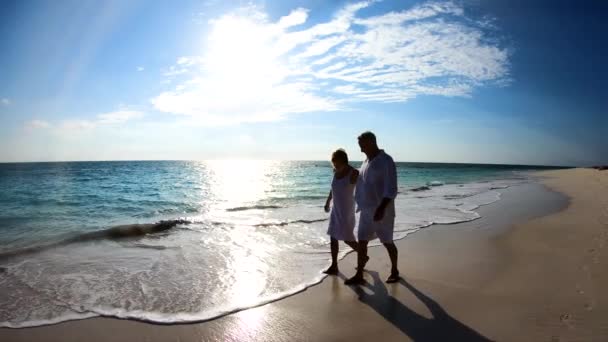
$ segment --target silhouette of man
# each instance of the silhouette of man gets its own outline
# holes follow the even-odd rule
[[[397,182],[396,167],[392,157],[378,147],[375,134],[368,131],[361,134],[357,139],[362,152],[366,155],[367,159],[362,164],[355,192],[355,198],[360,214],[358,228],[358,264],[357,273],[351,278],[346,280],[344,284],[358,284],[363,283],[363,272],[365,264],[368,259],[367,254],[367,246],[369,241],[378,237],[387,250],[392,264],[391,273],[386,282],[389,283],[398,282],[400,278],[397,265],[398,251],[393,241],[393,236],[395,217],[395,209],[394,200],[397,194]]]

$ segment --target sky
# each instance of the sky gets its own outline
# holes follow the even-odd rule
[[[608,48],[606,43],[608,3],[601,1],[530,0],[398,1],[177,1],[14,1],[0,1],[0,37],[3,47],[0,57],[0,162],[88,160],[175,160],[244,159],[327,160],[334,148],[345,148],[353,160],[363,159],[355,138],[366,129],[377,134],[379,145],[398,161],[495,163],[549,165],[591,165],[608,163]]]

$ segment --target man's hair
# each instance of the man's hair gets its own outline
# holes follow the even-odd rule
[[[347,164],[348,164],[348,157],[346,152],[344,149],[340,148],[341,149],[338,149],[332,153],[331,161],[333,162],[337,161],[341,161]]]
[[[377,143],[376,137],[375,134],[370,131],[366,131],[359,135],[358,138],[359,141],[364,140],[369,140],[373,142],[373,143]]]

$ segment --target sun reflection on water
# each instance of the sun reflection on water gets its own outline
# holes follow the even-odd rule
[[[219,160],[205,162],[208,173],[210,188],[216,208],[216,215],[222,216],[222,222],[230,222],[235,225],[227,229],[232,246],[225,257],[230,274],[225,280],[231,291],[231,306],[246,307],[257,303],[267,288],[268,271],[268,259],[276,248],[272,242],[264,238],[264,234],[259,234],[251,224],[256,223],[260,215],[266,215],[255,210],[234,212],[225,210],[228,209],[255,205],[266,198],[266,192],[272,189],[272,183],[280,172],[280,162],[272,161],[246,160]]]
[[[265,198],[265,192],[270,189],[273,176],[277,171],[278,162],[274,161],[248,160],[217,160],[205,162],[210,172],[209,172],[211,187],[214,198],[218,203],[225,208],[237,207],[257,202]]]
[[[235,277],[231,290],[232,294],[231,301],[233,305],[241,307],[251,306],[257,302],[259,297],[263,295],[266,289],[269,269],[268,268],[268,263],[262,259],[272,247],[264,243],[255,240],[246,232],[240,230],[237,234],[242,236],[233,236],[233,239],[244,245],[231,249],[229,253],[229,266],[231,269],[231,274]]]

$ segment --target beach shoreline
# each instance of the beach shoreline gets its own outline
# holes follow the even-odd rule
[[[400,284],[384,285],[382,281],[388,274],[388,258],[383,248],[370,248],[371,259],[366,276],[370,286],[357,289],[342,285],[343,279],[354,272],[355,255],[351,253],[340,262],[341,276],[328,278],[303,292],[278,301],[202,323],[162,325],[110,318],[92,318],[39,327],[16,329],[0,328],[0,339],[4,341],[27,341],[128,340],[218,340],[231,341],[254,340],[339,340],[380,338],[384,340],[415,339],[458,335],[469,338],[505,340],[520,340],[535,335],[534,340],[571,340],[584,335],[591,341],[607,334],[605,330],[593,332],[590,328],[600,324],[602,299],[596,283],[606,280],[574,275],[577,271],[593,273],[589,264],[585,270],[579,263],[571,263],[568,269],[573,272],[543,272],[543,267],[556,271],[555,260],[545,260],[552,249],[538,243],[546,237],[533,236],[536,232],[572,216],[570,226],[578,221],[581,201],[587,204],[590,188],[587,180],[594,171],[600,186],[606,186],[606,177],[593,170],[576,169],[544,172],[538,174],[541,182],[549,187],[536,183],[500,190],[503,195],[500,201],[477,209],[483,217],[473,221],[449,225],[435,225],[421,230],[397,242],[400,252],[399,264],[405,281]],[[564,282],[560,291],[572,291],[566,297],[546,286],[551,280]],[[588,211],[601,217],[606,198],[600,194],[598,204]],[[569,226],[561,226],[564,231],[548,240],[559,245]],[[601,254],[595,253],[590,263],[602,264]],[[589,230],[601,235],[603,222],[598,221],[599,226]],[[558,278],[565,273],[572,278],[565,282]],[[567,302],[562,305],[549,304],[562,298]],[[561,260],[559,256],[550,256],[554,259]]]

